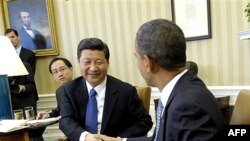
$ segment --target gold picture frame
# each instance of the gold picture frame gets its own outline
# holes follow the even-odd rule
[[[3,15],[4,29],[13,28],[17,30],[19,35],[20,41],[22,46],[29,49],[34,51],[37,56],[43,56],[58,55],[59,51],[56,33],[56,28],[54,15],[53,8],[53,1],[51,0],[3,0],[1,5],[3,6]],[[34,32],[32,33],[29,32]]]

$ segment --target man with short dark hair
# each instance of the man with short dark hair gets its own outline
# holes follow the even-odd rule
[[[114,137],[132,137],[145,136],[151,128],[153,123],[150,116],[144,107],[142,102],[139,98],[135,87],[114,77],[107,75],[109,64],[109,55],[110,57],[108,46],[98,38],[87,38],[80,41],[77,51],[77,58],[80,68],[81,76],[64,85],[63,86],[63,102],[61,111],[60,128],[69,139],[73,141],[98,141],[93,135],[99,133]]]
[[[24,62],[29,63],[31,67],[34,74],[35,76],[36,66],[36,57],[34,52],[24,47],[20,42],[20,40],[18,32],[15,29],[11,28],[10,28],[5,31],[5,36],[7,36],[10,40],[15,49],[19,56],[23,63]]]
[[[52,75],[55,80],[59,83],[60,87],[57,88],[56,93],[57,107],[48,112],[44,111],[45,112],[39,112],[37,115],[36,119],[43,119],[51,117],[56,117],[60,116],[60,113],[62,101],[62,88],[61,86],[66,83],[72,80],[73,78],[73,67],[70,61],[65,58],[59,57],[54,57],[49,64],[49,71]]]
[[[123,140],[132,141],[218,141],[222,130],[224,122],[223,117],[215,98],[211,92],[207,88],[201,79],[188,71],[186,67],[186,44],[184,35],[181,29],[176,24],[171,21],[163,19],[156,19],[145,23],[138,30],[136,37],[135,50],[134,54],[136,58],[139,71],[149,86],[157,87],[161,93],[157,110],[157,119],[155,131],[152,137],[145,137],[121,139],[113,138],[102,135],[96,135],[95,137],[100,138],[105,141],[119,141]]]
[[[38,94],[34,78],[35,74],[36,62],[36,58],[34,52],[28,49],[22,47],[19,41],[19,39],[18,32],[14,29],[10,28],[5,31],[5,35],[9,38],[17,53],[24,64],[26,68],[29,73],[28,75],[11,77],[9,78],[10,82],[10,87],[12,99],[12,103],[13,109],[23,109],[28,106],[32,106],[34,109],[36,115],[37,106]]]

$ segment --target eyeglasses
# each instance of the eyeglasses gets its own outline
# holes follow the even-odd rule
[[[66,67],[60,67],[62,68],[52,70],[52,75],[57,75],[60,71],[60,73],[64,73],[65,71],[66,70],[70,68]]]

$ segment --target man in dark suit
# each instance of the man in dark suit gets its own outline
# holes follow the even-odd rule
[[[38,31],[33,28],[31,28],[31,23],[30,16],[29,12],[25,11],[21,11],[20,14],[20,18],[23,25],[22,26],[19,30],[18,28],[18,32],[20,36],[20,43],[25,47],[31,50],[33,50],[46,49],[47,45],[46,44],[46,40],[42,34]]]
[[[60,57],[56,57],[52,59],[49,65],[49,71],[52,75],[55,80],[59,83],[60,87],[57,88],[56,93],[57,106],[54,110],[53,108],[52,111],[48,112],[45,111],[41,112],[38,113],[36,119],[43,119],[51,117],[56,117],[60,116],[61,105],[62,101],[62,90],[63,90],[61,86],[66,83],[72,80],[73,78],[73,67],[69,60],[68,60],[65,58]]]
[[[24,48],[22,44],[20,44],[20,41],[18,33],[15,29],[10,28],[5,31],[5,36],[9,37],[9,38],[11,42],[15,48],[16,52],[18,53],[20,58],[22,61],[23,62],[29,63],[32,69],[34,75],[35,75],[36,67],[36,60],[35,53],[32,51],[28,49]]]
[[[187,70],[186,65],[186,46],[184,34],[180,28],[174,23],[168,20],[162,19],[157,19],[144,23],[139,29],[136,36],[135,54],[136,60],[137,58],[138,69],[148,85],[159,88],[161,94],[157,111],[157,119],[155,131],[152,137],[128,138],[127,141],[215,141],[219,140],[220,134],[222,131],[224,120],[223,122],[223,117],[215,98],[211,92],[207,88],[201,79]],[[103,138],[104,141],[120,141],[124,139],[111,138],[103,135],[97,135],[97,137]]]
[[[29,64],[25,62],[23,62],[23,63],[27,70],[29,74],[27,75],[10,77],[9,79],[10,85],[11,96],[12,102],[12,106],[13,110],[19,109],[23,109],[23,111],[25,107],[32,106],[34,110],[34,111],[36,115],[37,107],[37,101],[38,95],[34,79],[34,75],[32,70]]]
[[[150,116],[146,111],[142,103],[137,94],[136,88],[127,83],[117,79],[107,74],[109,63],[109,50],[106,44],[99,39],[95,38],[87,38],[80,41],[78,46],[77,55],[78,62],[82,76],[75,79],[63,85],[63,102],[60,115],[61,115],[59,127],[70,140],[75,141],[84,141],[97,140],[93,135],[99,133],[114,137],[130,137],[145,136],[152,126],[152,121]],[[90,112],[87,112],[91,106],[89,105],[93,100],[96,100],[96,106],[93,113],[95,113],[95,120],[88,122]],[[93,131],[89,127],[95,124],[95,130]],[[90,92],[94,90],[96,95],[92,96]]]

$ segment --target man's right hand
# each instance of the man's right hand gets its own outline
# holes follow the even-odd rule
[[[116,137],[110,137],[105,135],[99,134],[96,134],[94,135],[96,139],[97,138],[101,140],[102,141],[121,141],[124,139],[122,138],[118,138],[120,137],[114,138]]]
[[[39,112],[37,115],[36,119],[45,119],[49,117],[49,113],[47,112]]]
[[[90,134],[90,133],[85,136],[85,141],[104,141],[102,139],[98,138],[96,138],[95,134]]]

